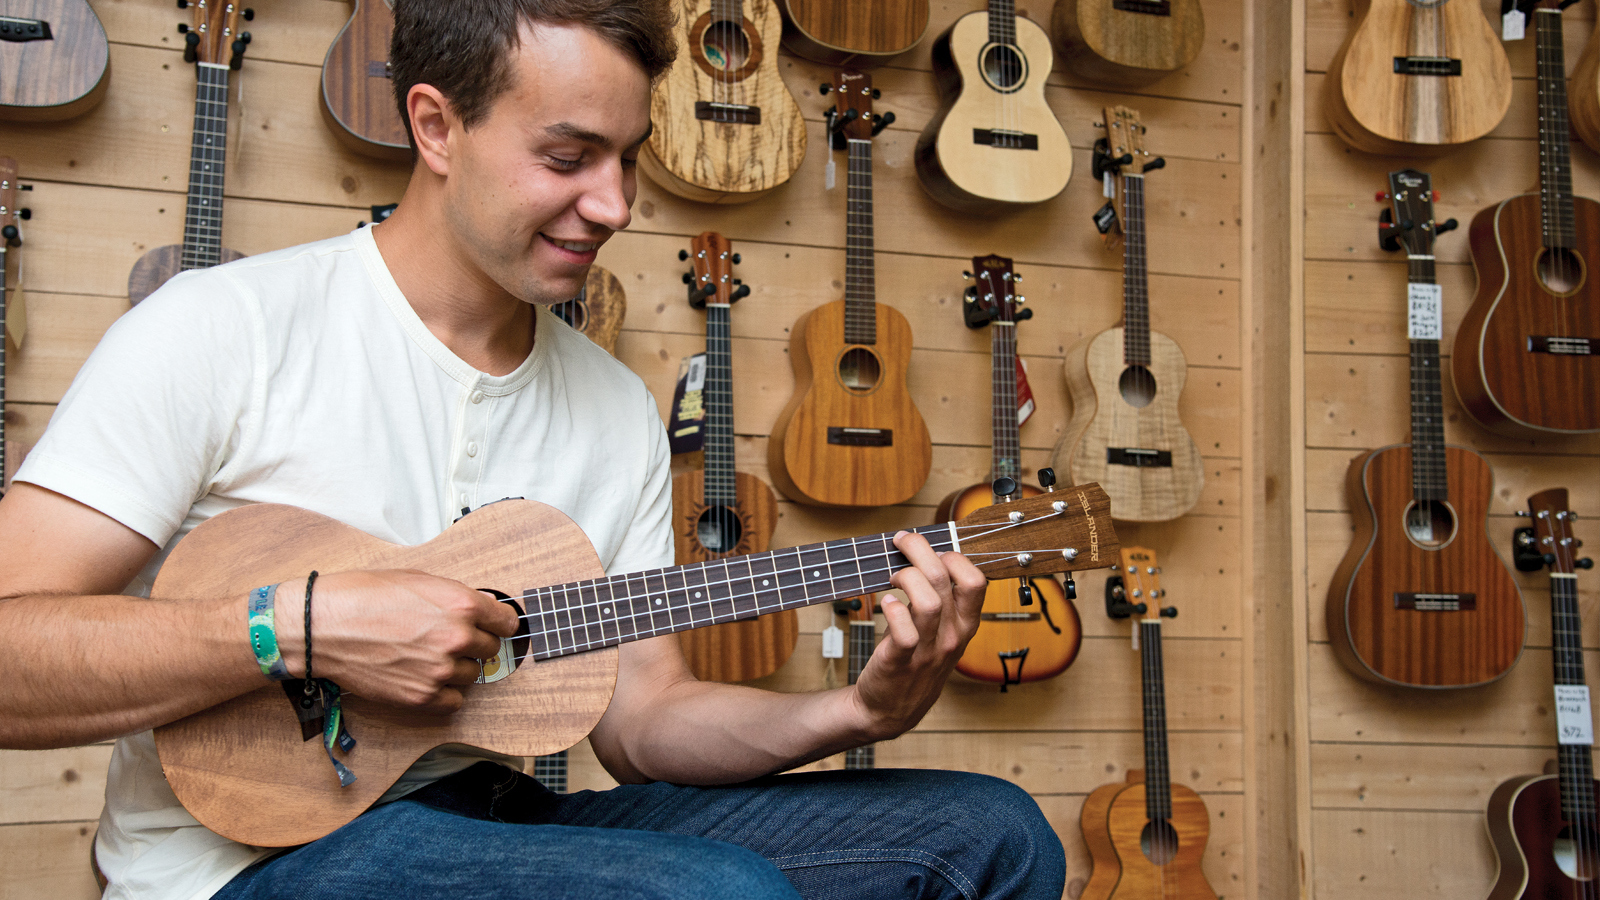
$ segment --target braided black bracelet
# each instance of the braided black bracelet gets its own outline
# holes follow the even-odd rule
[[[312,666],[312,622],[311,618],[313,587],[318,575],[317,570],[312,570],[308,576],[304,604],[304,631],[305,681],[304,690],[306,695],[310,696],[316,692]]]

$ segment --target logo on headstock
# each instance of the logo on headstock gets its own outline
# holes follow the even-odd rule
[[[1079,499],[1085,515],[1089,536],[1091,561],[1098,562],[1100,558],[1097,527],[1089,508],[1089,503],[1085,492],[1079,490]]]

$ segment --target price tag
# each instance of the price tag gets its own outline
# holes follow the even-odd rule
[[[1558,741],[1561,745],[1571,746],[1576,745],[1593,746],[1593,723],[1588,686],[1570,686],[1556,685],[1554,689],[1557,715]]]
[[[844,657],[844,632],[835,625],[830,625],[822,631],[822,656],[827,659],[838,659]]]
[[[830,156],[825,166],[825,190],[831,190],[835,187],[836,181],[836,168],[834,159]]]
[[[1028,381],[1025,361],[1020,357],[1016,357],[1016,379],[1018,426],[1024,425],[1035,411],[1035,401]]]
[[[1409,302],[1408,337],[1413,340],[1440,340],[1442,329],[1442,290],[1438,284],[1420,284],[1414,283],[1409,285],[1408,296]]]
[[[1502,18],[1502,41],[1514,41],[1524,39],[1526,15],[1520,10],[1514,9],[1505,13]]]
[[[1115,190],[1114,175],[1110,169],[1107,169],[1102,172],[1102,192],[1104,197],[1108,199],[1115,199]]]

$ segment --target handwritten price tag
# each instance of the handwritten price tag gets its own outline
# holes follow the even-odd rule
[[[1440,340],[1442,335],[1442,290],[1438,284],[1420,284],[1414,283],[1409,285],[1408,293],[1409,305],[1408,328],[1408,337],[1413,340]]]
[[[1561,745],[1573,745],[1592,746],[1594,742],[1589,690],[1587,686],[1566,686],[1558,685],[1554,688],[1557,714],[1558,740]]]

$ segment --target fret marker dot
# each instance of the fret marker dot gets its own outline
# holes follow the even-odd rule
[[[663,601],[659,598],[655,600],[655,605],[660,606]]]
[[[820,571],[814,571],[813,573],[813,577],[818,579],[821,575]]]
[[[608,607],[603,609],[603,614],[610,615],[612,610]]]
[[[761,582],[764,587],[769,585],[771,583],[767,580],[765,579]]]
[[[701,597],[701,592],[697,591],[694,593],[694,597],[697,599]]]

